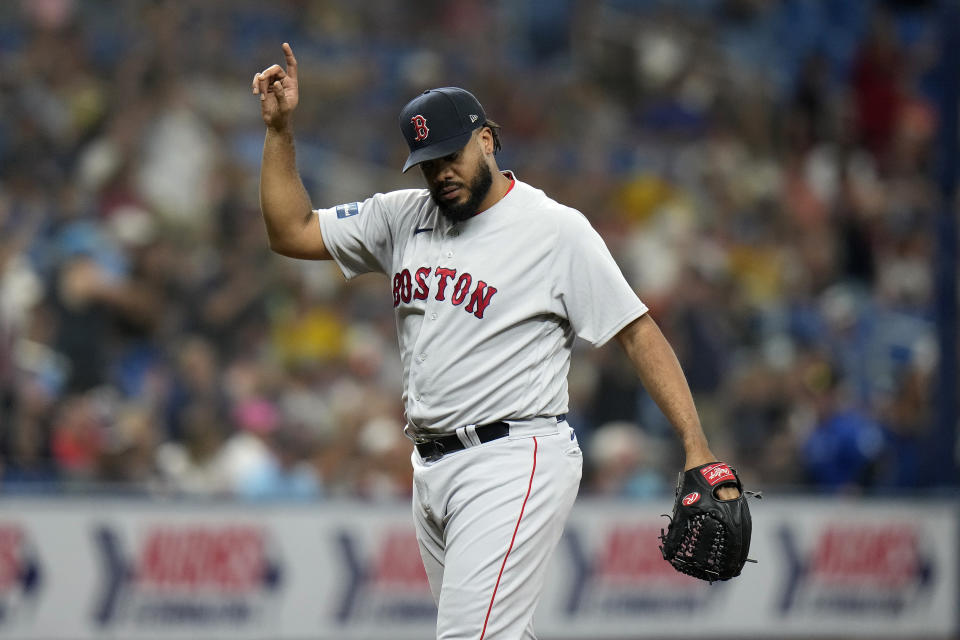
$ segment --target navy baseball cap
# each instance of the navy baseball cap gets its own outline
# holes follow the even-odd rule
[[[446,156],[464,147],[469,140],[473,131],[484,126],[487,122],[484,110],[476,98],[468,91],[455,87],[443,87],[426,91],[409,102],[401,111],[399,121],[401,131],[410,149],[410,153],[402,170],[406,172],[411,167],[422,162]]]

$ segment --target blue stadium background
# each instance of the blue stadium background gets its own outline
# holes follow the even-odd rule
[[[136,495],[234,496],[243,499],[401,498],[410,492],[409,443],[403,438],[398,357],[387,282],[372,276],[346,286],[332,265],[295,262],[270,254],[258,208],[257,179],[263,130],[249,83],[254,72],[281,60],[280,42],[290,41],[300,61],[302,84],[296,123],[299,163],[315,206],[330,206],[419,181],[399,173],[406,150],[395,126],[399,106],[426,87],[455,84],[472,89],[504,131],[500,165],[589,216],[674,345],[683,363],[716,453],[736,466],[751,486],[780,491],[845,494],[956,493],[956,226],[951,201],[956,140],[955,67],[945,76],[939,66],[958,44],[941,34],[955,26],[936,2],[699,0],[688,2],[563,0],[375,2],[122,2],[39,0],[0,4],[0,489],[4,494],[120,492]],[[571,375],[571,420],[580,430],[587,464],[582,493],[642,499],[669,496],[681,452],[615,346],[596,351],[580,345]]]

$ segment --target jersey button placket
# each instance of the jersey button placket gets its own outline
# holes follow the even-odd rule
[[[426,302],[425,313],[432,323],[439,319],[442,308],[443,302],[436,300],[436,294],[435,283],[431,283],[430,293]],[[418,354],[413,358],[416,365],[423,365],[427,357],[426,352],[418,352],[417,348],[432,336],[433,331],[422,325],[417,339],[412,346],[412,350]],[[447,266],[445,259],[453,257],[453,252],[449,247],[445,247],[441,244],[439,253],[435,264],[439,266]],[[418,383],[427,383],[422,367],[415,365],[414,369],[420,371],[416,376]],[[422,404],[427,404],[424,400],[424,394],[418,390],[414,397],[415,401]],[[447,232],[447,236],[456,236],[460,233],[452,230]],[[450,294],[448,291],[447,300]]]

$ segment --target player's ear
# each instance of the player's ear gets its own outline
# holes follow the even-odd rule
[[[489,127],[481,127],[478,131],[477,139],[480,143],[482,152],[486,155],[494,153],[494,142],[492,133]]]

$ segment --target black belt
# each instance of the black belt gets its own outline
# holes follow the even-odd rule
[[[453,434],[430,439],[425,441],[416,443],[416,447],[421,457],[425,460],[437,459],[448,453],[466,448],[457,435]],[[500,421],[488,424],[475,426],[476,434],[481,443],[489,442],[509,435],[509,424],[503,421]]]
[[[415,443],[415,447],[424,460],[436,460],[448,453],[465,449],[466,447],[457,435],[453,434],[429,439]],[[475,426],[476,435],[480,443],[485,443],[502,438],[509,435],[509,426],[507,422],[500,421],[483,425]],[[566,419],[566,415],[555,416],[558,423]]]

